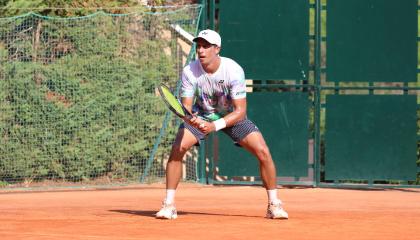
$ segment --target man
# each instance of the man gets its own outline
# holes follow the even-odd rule
[[[246,87],[244,73],[241,67],[231,59],[219,56],[221,45],[221,39],[218,33],[209,29],[201,31],[193,40],[196,44],[196,53],[198,58],[183,69],[182,77],[181,100],[185,107],[197,115],[192,119],[184,119],[184,123],[180,127],[171,151],[166,170],[166,197],[163,202],[162,209],[156,214],[156,218],[171,219],[178,218],[174,199],[176,190],[182,174],[182,160],[185,153],[194,145],[198,144],[200,139],[204,139],[206,135],[212,132],[221,130],[232,138],[235,143],[246,149],[259,160],[260,172],[263,184],[267,191],[268,199],[267,218],[288,219],[288,214],[282,209],[282,202],[277,198],[276,179],[276,169],[269,150],[260,131],[246,116]]]

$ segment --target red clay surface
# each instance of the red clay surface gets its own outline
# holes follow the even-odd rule
[[[160,203],[165,194],[164,185],[138,185],[128,188],[85,190],[72,190],[44,192],[10,192],[0,191],[0,240],[13,239],[99,239],[103,240],[114,239],[151,239],[155,240],[170,239],[196,240],[219,239],[296,239],[300,240],[309,239],[341,239],[378,239],[385,240],[420,239],[419,231],[420,221],[420,189],[344,190],[340,189],[307,188],[279,189],[279,193],[290,216],[290,220],[270,220],[264,218],[266,205],[266,192],[262,187],[238,186],[206,186],[191,184],[181,184],[177,192],[178,219],[172,221],[155,219],[154,214],[160,207]]]

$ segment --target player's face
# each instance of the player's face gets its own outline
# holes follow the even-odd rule
[[[205,40],[200,38],[196,42],[196,50],[197,56],[199,60],[202,65],[208,65],[217,59],[218,55],[220,51],[220,47],[219,47],[215,45],[211,44]]]

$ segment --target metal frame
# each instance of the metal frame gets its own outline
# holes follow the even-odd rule
[[[315,151],[319,151],[316,155],[317,174],[316,185],[318,187],[333,188],[420,188],[420,185],[410,184],[406,181],[396,181],[401,184],[392,184],[391,179],[389,184],[375,184],[376,181],[361,181],[353,180],[328,182],[322,181],[321,174],[323,167],[321,164],[321,143],[323,138],[321,135],[321,118],[322,110],[326,108],[321,101],[321,97],[324,91],[330,90],[334,90],[334,94],[338,94],[342,90],[367,90],[369,95],[374,95],[374,90],[402,90],[404,95],[407,95],[409,90],[419,91],[420,87],[415,86],[411,87],[406,83],[400,83],[404,85],[400,87],[390,87],[374,86],[374,83],[368,83],[368,86],[364,86],[360,87],[356,86],[340,86],[335,81],[334,86],[324,86],[321,81],[321,74],[326,72],[326,68],[322,68],[321,63],[322,43],[325,43],[327,37],[322,37],[322,27],[321,20],[323,15],[322,13],[327,10],[326,5],[323,5],[321,0],[315,0],[316,21],[315,24],[316,31],[315,32],[315,80],[316,90],[315,113],[317,114],[316,121],[316,138]],[[417,168],[417,173],[420,173],[420,165]],[[417,40],[420,40],[418,36]],[[420,11],[420,6],[418,8]]]
[[[314,0],[315,3],[310,4],[310,11],[314,10],[314,21],[315,25],[314,34],[309,36],[309,40],[314,42],[314,65],[310,67],[309,72],[313,73],[313,84],[302,82],[299,84],[270,84],[270,87],[281,88],[305,88],[312,92],[314,97],[313,107],[314,111],[314,128],[313,137],[314,141],[313,148],[314,157],[313,170],[314,172],[313,181],[308,182],[302,181],[284,181],[278,183],[286,185],[303,185],[316,187],[339,188],[370,188],[374,187],[383,188],[420,188],[420,185],[413,185],[400,181],[404,184],[375,184],[374,182],[362,183],[350,183],[338,181],[333,183],[323,182],[321,178],[321,173],[323,169],[321,162],[322,153],[321,148],[322,137],[321,132],[321,119],[322,111],[325,107],[322,103],[321,98],[324,91],[333,90],[337,93],[341,90],[367,90],[370,94],[374,94],[374,90],[401,90],[407,95],[409,90],[419,91],[420,87],[414,86],[409,86],[407,82],[400,87],[387,87],[375,86],[371,83],[367,86],[357,87],[359,86],[341,86],[337,83],[331,83],[335,86],[322,86],[322,75],[326,69],[321,66],[321,53],[326,50],[322,48],[322,44],[326,42],[326,37],[322,36],[322,21],[323,12],[327,10],[326,5],[322,5],[322,0]],[[218,184],[253,185],[260,185],[261,181],[248,182],[240,181],[228,181],[224,182],[214,181],[212,177],[207,177],[205,169],[208,166],[210,170],[208,176],[212,176],[213,172],[212,169],[213,167],[211,162],[207,164],[206,159],[205,142],[200,147],[200,155],[199,164],[201,169],[199,179],[199,183]],[[201,0],[204,7],[202,17],[202,29],[207,28],[216,29],[215,22],[215,14],[218,7],[215,0]],[[253,84],[252,87],[267,87],[266,82],[262,80],[262,84]],[[417,172],[420,173],[420,166],[417,166]],[[420,41],[420,37],[417,37],[417,41]],[[420,10],[420,5],[417,9]],[[420,73],[420,69],[417,71]]]

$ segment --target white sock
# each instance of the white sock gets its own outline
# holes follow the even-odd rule
[[[174,201],[176,189],[167,189],[166,192],[166,196],[165,201],[167,204],[171,204],[175,202]]]
[[[281,202],[281,201],[282,200],[278,199],[277,194],[277,189],[270,189],[272,190],[267,190],[268,198],[269,203],[276,203],[274,204]]]

